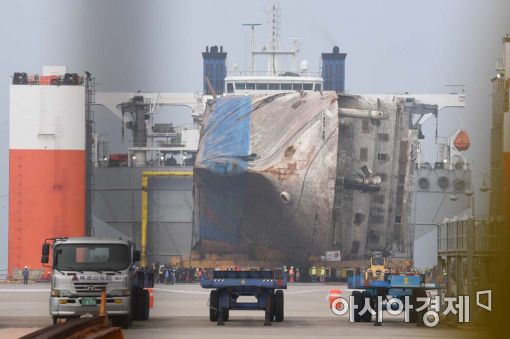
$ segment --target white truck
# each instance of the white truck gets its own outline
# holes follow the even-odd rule
[[[133,320],[145,320],[149,319],[150,303],[149,289],[154,287],[153,273],[135,269],[133,264],[140,259],[140,252],[136,250],[134,244],[128,241],[120,239],[84,237],[74,238],[56,238],[46,239],[42,247],[42,255],[41,262],[47,265],[50,261],[50,249],[52,249],[51,258],[52,275],[49,308],[54,324],[58,319],[79,317],[85,314],[98,314],[102,291],[106,290],[106,299],[105,310],[115,326],[127,328],[131,325]]]

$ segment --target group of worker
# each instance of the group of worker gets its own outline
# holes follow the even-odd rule
[[[151,267],[153,273],[155,273],[157,282],[166,284],[167,285],[174,285],[176,281],[176,269],[173,267],[168,267],[165,265],[160,265],[153,263]]]
[[[317,281],[317,277],[319,277],[319,282],[321,283],[325,283],[326,272],[326,268],[323,266],[320,267],[319,271],[319,275],[317,275],[317,268],[314,266],[312,266],[310,270],[310,275],[313,283]]]
[[[325,283],[326,275],[326,268],[323,266],[318,269],[313,265],[308,272],[312,282],[316,282]],[[283,266],[283,270],[287,275],[289,283],[300,282],[301,280],[301,273],[299,268],[295,268],[291,265],[287,270],[287,266]]]
[[[169,285],[175,284],[178,279],[178,273],[176,268],[172,267],[168,267],[165,265],[158,265],[158,263],[153,263],[151,266],[151,271],[155,274],[157,282]],[[323,266],[319,267],[313,266],[309,269],[308,274],[312,282],[316,282],[325,283],[327,269]],[[296,283],[301,282],[302,276],[300,269],[293,266],[288,267],[283,265],[283,270],[286,274],[289,283]],[[190,268],[187,277],[181,277],[180,281],[199,281],[202,274],[205,269],[203,268]],[[226,269],[237,271],[242,270],[240,267],[232,267]]]

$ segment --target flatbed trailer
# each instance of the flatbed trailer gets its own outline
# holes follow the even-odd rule
[[[409,322],[418,324],[416,326],[423,326],[424,322],[423,317],[427,311],[427,307],[417,312],[415,308],[422,308],[424,302],[417,299],[427,297],[427,290],[433,290],[443,288],[439,285],[434,283],[424,283],[423,275],[415,274],[385,274],[382,280],[366,280],[364,274],[361,273],[350,276],[348,280],[348,289],[355,289],[352,293],[354,305],[358,306],[354,311],[354,322],[371,322],[373,314],[367,311],[363,315],[359,312],[368,305],[375,312],[376,319],[375,326],[383,325],[379,322],[378,311],[386,309],[383,304],[378,305],[387,298],[395,298],[400,300],[406,306],[405,300],[408,296],[408,303],[414,307],[409,311]],[[366,302],[371,303],[366,306]]]
[[[284,320],[284,295],[282,290],[287,288],[287,276],[282,270],[238,271],[228,271],[205,270],[200,279],[200,283],[203,288],[212,289],[209,301],[209,313],[210,321],[217,321],[218,326],[229,320],[229,310],[265,310],[265,320],[264,325],[270,326],[272,321],[280,322]],[[242,296],[252,296],[256,298],[257,302],[238,302],[238,298]]]

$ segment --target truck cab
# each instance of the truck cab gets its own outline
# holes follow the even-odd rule
[[[79,317],[85,314],[98,314],[102,290],[106,292],[105,310],[115,325],[125,328],[129,327],[133,319],[147,320],[149,311],[149,298],[147,288],[153,287],[153,279],[151,274],[133,269],[134,263],[140,259],[140,252],[136,250],[133,243],[120,239],[82,237],[78,238],[59,238],[47,239],[43,245],[41,261],[45,264],[49,262],[51,248],[51,265],[52,269],[51,292],[49,303],[49,311],[55,324],[60,318],[70,318]]]

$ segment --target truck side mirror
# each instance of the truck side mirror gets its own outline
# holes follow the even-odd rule
[[[140,251],[136,250],[134,250],[133,253],[133,262],[137,262],[140,261]]]
[[[43,264],[47,264],[49,261],[49,256],[47,255],[42,255],[41,259],[41,263]]]
[[[42,246],[42,256],[49,256],[50,250],[50,244],[46,243],[45,242]]]

